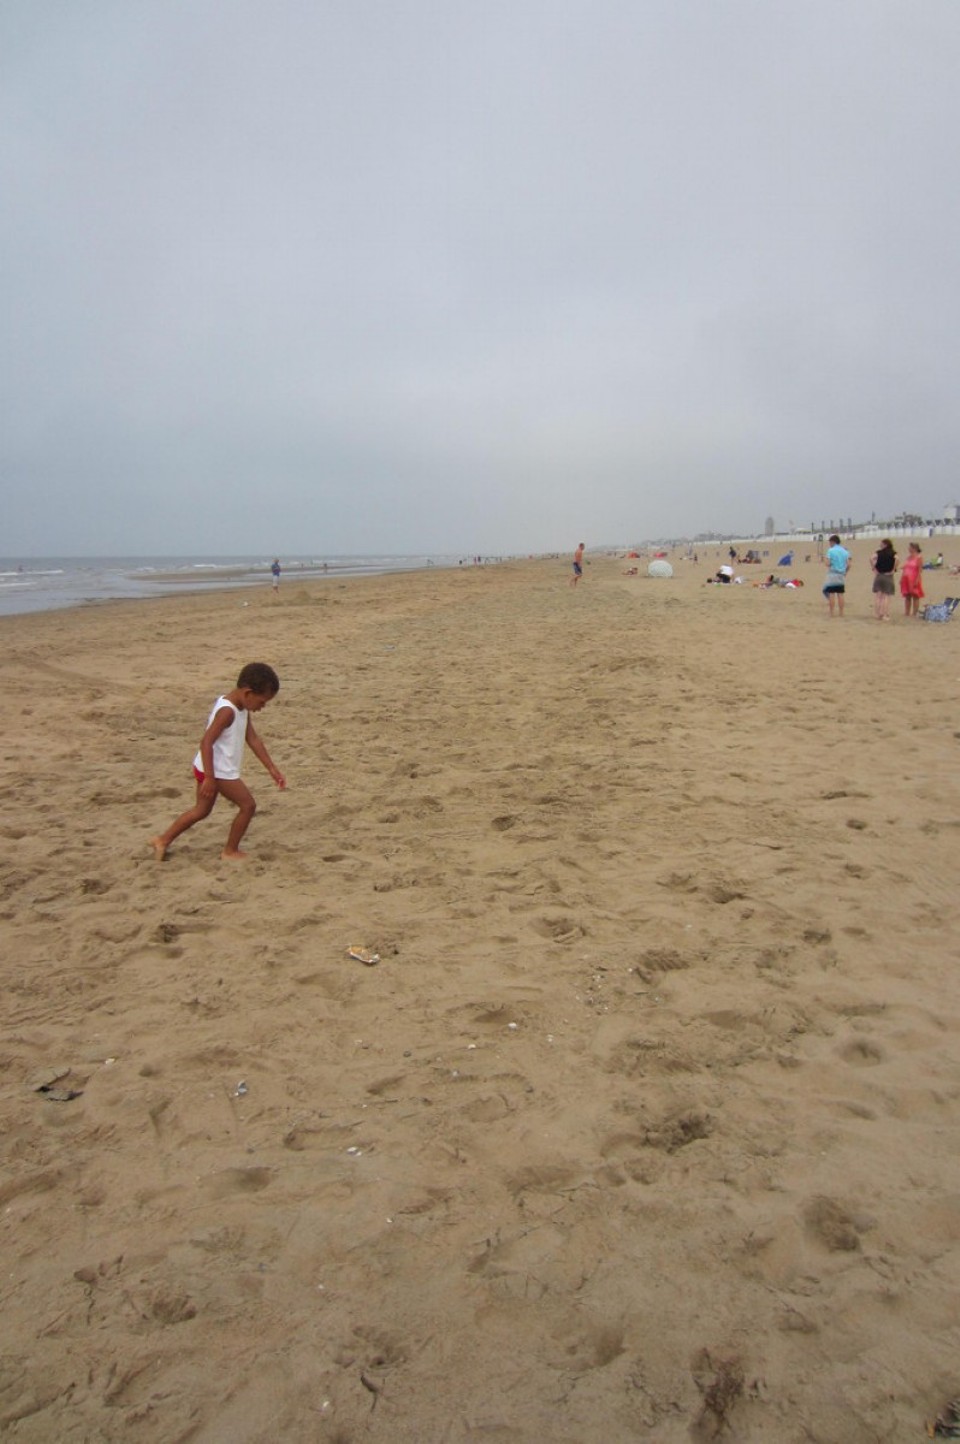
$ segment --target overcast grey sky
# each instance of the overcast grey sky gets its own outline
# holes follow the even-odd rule
[[[0,331],[2,555],[150,553],[526,552],[711,530],[742,531],[913,509],[929,515],[960,497],[960,186],[960,2],[952,0],[260,0],[0,0],[0,255],[5,319]]]

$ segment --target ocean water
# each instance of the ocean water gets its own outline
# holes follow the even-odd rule
[[[272,558],[236,557],[160,557],[44,558],[0,558],[0,616],[71,607],[117,599],[149,598],[182,592],[271,585],[270,566]],[[461,558],[449,556],[384,556],[332,556],[324,558],[281,558],[281,588],[299,579],[317,579],[456,566]]]

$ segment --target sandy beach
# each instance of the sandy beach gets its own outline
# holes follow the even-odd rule
[[[630,1441],[911,1441],[960,1390],[960,939],[957,879],[960,619],[943,626],[872,618],[867,544],[856,544],[845,619],[826,620],[820,566],[799,560],[800,591],[756,589],[770,566],[743,569],[743,587],[703,585],[723,557],[711,547],[665,582],[624,575],[625,561],[592,558],[576,591],[565,560],[319,582],[98,606],[3,619],[3,923],[1,1433],[18,1444],[175,1444],[626,1444]],[[282,690],[256,723],[290,786],[281,794],[248,751],[245,777],[259,801],[244,863],[222,861],[226,803],[156,862],[147,844],[194,796],[190,764],[212,701],[251,659],[276,667]],[[925,573],[930,601],[960,590],[960,578]],[[371,967],[347,956],[354,943],[379,955]]]

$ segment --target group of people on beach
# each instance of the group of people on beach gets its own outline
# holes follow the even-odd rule
[[[900,591],[903,599],[905,617],[919,616],[919,605],[925,594],[922,586],[923,556],[919,543],[910,541],[908,555],[901,568],[892,540],[884,539],[871,558],[873,604],[875,617],[881,621],[889,621],[891,600],[896,590],[895,574],[900,569]],[[847,578],[852,562],[851,554],[842,544],[838,534],[829,537],[829,547],[824,558],[827,574],[822,593],[827,601],[830,617],[843,615]]]

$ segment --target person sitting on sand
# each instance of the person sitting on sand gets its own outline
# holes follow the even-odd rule
[[[248,663],[241,671],[234,688],[217,699],[211,711],[193,766],[197,789],[196,804],[176,819],[166,831],[150,840],[157,860],[162,861],[175,838],[209,815],[221,793],[238,809],[221,856],[227,860],[246,857],[239,845],[256,811],[256,800],[240,778],[245,744],[249,746],[282,791],[287,787],[285,779],[272,762],[266,747],[254,727],[250,714],[261,711],[278,693],[280,685],[276,672],[266,663]]]

